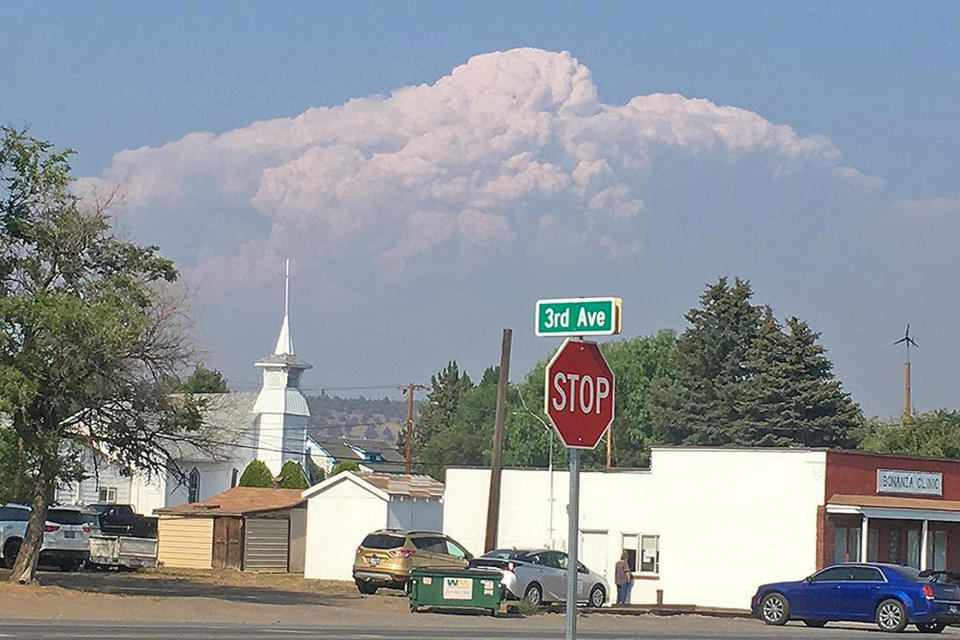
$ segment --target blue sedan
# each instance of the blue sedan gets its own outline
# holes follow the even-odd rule
[[[956,583],[956,575],[946,572],[919,572],[911,567],[872,563],[832,565],[800,581],[761,585],[751,600],[751,612],[769,625],[782,625],[791,619],[800,620],[812,627],[822,627],[829,621],[875,622],[883,632],[900,632],[909,624],[915,624],[920,632],[939,633],[947,625],[960,621],[960,587]]]

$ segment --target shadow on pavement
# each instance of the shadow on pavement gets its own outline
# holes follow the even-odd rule
[[[41,572],[40,583],[83,592],[161,597],[184,597],[209,598],[239,602],[281,605],[328,605],[364,598],[359,594],[315,593],[256,586],[220,584],[180,577],[153,577],[139,576],[133,573],[95,573],[83,572],[71,573]]]

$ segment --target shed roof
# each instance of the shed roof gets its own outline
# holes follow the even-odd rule
[[[235,487],[198,502],[156,509],[155,513],[162,515],[197,516],[240,516],[285,509],[299,506],[304,502],[299,489],[281,489],[246,487]]]
[[[427,498],[439,498],[443,496],[444,484],[428,475],[368,473],[366,474],[359,474],[362,479],[391,495]]]

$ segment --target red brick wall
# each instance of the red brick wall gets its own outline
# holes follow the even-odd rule
[[[827,456],[825,487],[825,504],[835,494],[876,495],[876,469],[887,469],[942,472],[943,476],[943,496],[924,495],[923,498],[955,500],[960,500],[960,461],[936,460],[929,460],[907,457],[828,451]]]

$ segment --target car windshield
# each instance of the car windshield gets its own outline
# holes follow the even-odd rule
[[[484,558],[511,560],[525,560],[529,552],[517,550],[493,550],[483,555]]]
[[[363,541],[361,546],[372,549],[381,549],[385,550],[398,548],[404,545],[405,539],[404,537],[386,534],[369,534]]]
[[[65,525],[82,525],[87,523],[84,514],[78,510],[55,509],[49,509],[47,516],[47,521],[58,524]]]

